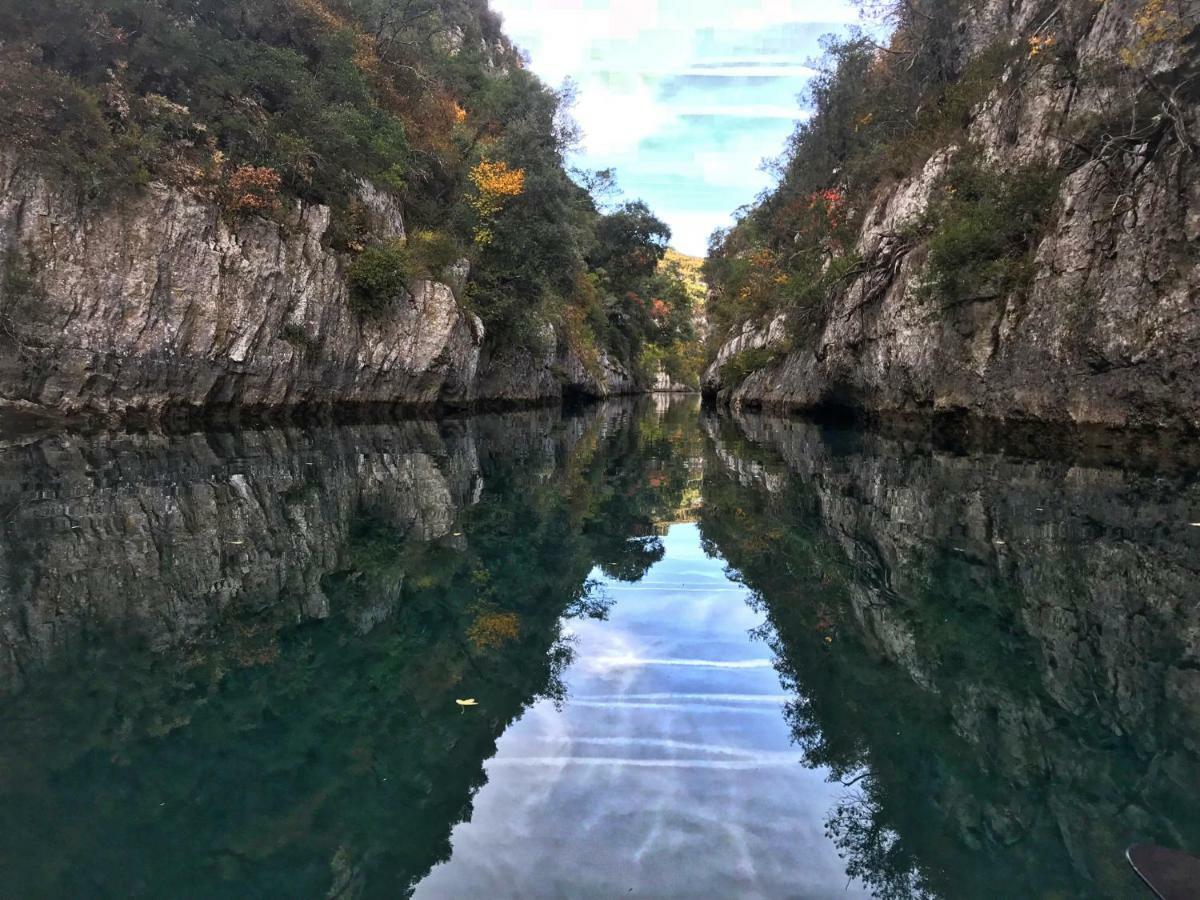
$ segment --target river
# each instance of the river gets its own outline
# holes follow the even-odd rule
[[[178,434],[26,435],[0,444],[0,895],[18,897],[997,897],[1140,897],[1143,891],[1122,856],[1133,840],[1200,851],[1200,480],[1188,469],[1115,465],[1090,458],[957,449],[888,434],[758,415],[702,412],[697,399],[658,397],[586,407],[379,424]]]

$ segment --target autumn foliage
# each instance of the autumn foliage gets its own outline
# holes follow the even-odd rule
[[[824,214],[828,227],[832,230],[836,230],[842,222],[844,218],[845,197],[840,191],[830,188],[811,193],[808,198],[808,205],[809,209],[817,210]]]
[[[525,184],[525,173],[523,169],[513,169],[504,161],[494,162],[483,160],[470,171],[470,178],[476,192],[470,203],[477,217],[475,239],[478,244],[485,245],[492,240],[491,222],[503,209],[507,202],[523,193]]]
[[[518,637],[520,629],[520,621],[516,613],[499,611],[485,611],[478,616],[468,630],[468,638],[475,649],[484,650],[500,647]]]
[[[544,338],[547,324],[599,373],[602,350],[632,367],[646,344],[684,340],[690,310],[655,273],[670,231],[640,202],[609,211],[563,165],[571,138],[567,93],[550,89],[528,70],[485,0],[51,0],[14,2],[0,3],[0,131],[15,150],[50,175],[72,181],[88,202],[103,202],[158,181],[220,205],[229,218],[280,217],[286,203],[323,204],[331,213],[322,244],[345,259],[351,309],[365,317],[388,317],[413,280],[442,276],[450,262],[469,260],[455,297],[483,321],[489,340],[527,347]],[[630,291],[661,299],[673,310],[668,317],[622,298]],[[392,201],[401,209],[408,242],[395,241],[393,218],[377,208]]]
[[[273,168],[245,165],[237,167],[230,175],[227,186],[230,197],[227,206],[232,212],[240,213],[261,214],[273,212],[280,206],[279,193],[282,182],[281,176]]]

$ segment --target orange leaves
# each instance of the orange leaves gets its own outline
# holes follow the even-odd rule
[[[814,208],[822,204],[827,210],[836,210],[841,208],[844,203],[844,196],[840,191],[831,188],[818,191],[810,194],[808,199],[810,208]]]
[[[229,177],[227,185],[231,198],[228,203],[230,211],[245,213],[267,213],[275,211],[279,205],[278,193],[282,182],[280,175],[273,168],[244,165],[234,170]]]
[[[1028,55],[1031,59],[1053,48],[1056,43],[1056,39],[1051,35],[1041,36],[1035,35],[1028,38]]]
[[[482,246],[491,242],[493,235],[488,223],[501,212],[508,201],[523,194],[525,185],[525,173],[523,169],[513,169],[504,161],[491,162],[484,159],[471,170],[469,177],[476,189],[476,195],[470,202],[479,220],[474,234],[476,243]]]
[[[655,320],[660,321],[664,320],[671,314],[671,308],[666,302],[657,298],[651,300],[650,313]]]
[[[520,619],[514,612],[487,611],[480,613],[468,630],[468,638],[477,651],[499,647],[517,638],[520,631]]]

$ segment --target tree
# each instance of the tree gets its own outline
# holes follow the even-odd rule
[[[596,245],[588,260],[594,267],[603,269],[616,289],[627,288],[636,280],[652,275],[665,253],[671,237],[670,228],[653,214],[642,200],[623,203],[616,211],[600,218],[596,228]]]

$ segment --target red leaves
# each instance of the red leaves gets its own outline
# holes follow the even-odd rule
[[[279,204],[278,192],[282,183],[281,177],[273,168],[245,165],[239,167],[230,174],[228,181],[228,189],[231,196],[229,207],[233,212],[266,213],[276,210]]]
[[[830,229],[836,229],[842,221],[842,214],[845,203],[845,197],[841,192],[835,189],[829,188],[812,193],[808,197],[808,209],[823,209]]]

